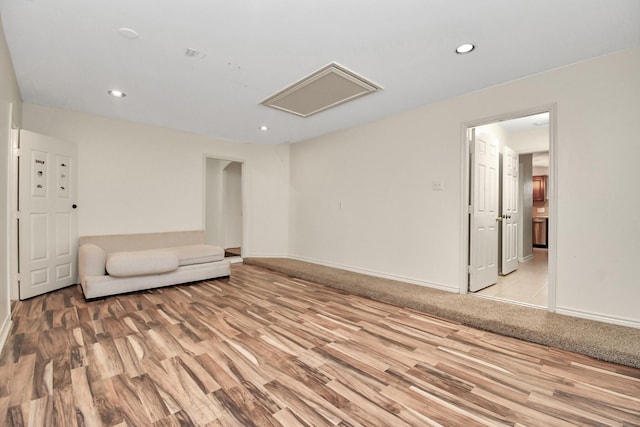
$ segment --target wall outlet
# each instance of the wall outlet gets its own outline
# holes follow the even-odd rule
[[[444,181],[442,180],[436,180],[432,181],[432,190],[444,190]]]

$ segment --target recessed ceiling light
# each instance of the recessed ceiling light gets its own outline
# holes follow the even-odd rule
[[[268,126],[264,125],[263,125],[258,128],[262,131],[267,131],[269,129]]]
[[[138,33],[134,30],[129,28],[123,27],[118,30],[119,34],[124,37],[130,39],[135,39],[139,37]]]
[[[461,45],[456,48],[456,53],[459,54],[465,54],[470,52],[474,50],[475,49],[475,45],[467,43]]]
[[[121,98],[126,97],[126,93],[123,92],[119,90],[110,90],[108,93],[114,97],[119,98]]]

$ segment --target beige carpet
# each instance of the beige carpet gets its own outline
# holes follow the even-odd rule
[[[495,301],[471,295],[460,295],[393,280],[385,279],[295,260],[280,258],[245,258],[244,263],[262,267],[296,277],[396,305],[411,308],[463,323],[463,324],[532,342],[576,352],[599,359],[633,367],[640,368],[640,329],[631,328],[555,314],[548,311]]]

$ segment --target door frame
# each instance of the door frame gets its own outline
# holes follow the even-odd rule
[[[242,247],[242,230],[243,226],[242,221],[242,176],[243,162],[234,162],[230,163],[222,168],[222,180],[221,184],[222,192],[221,196],[222,200],[221,220],[223,226],[221,230],[224,244],[224,249],[233,248],[237,245],[230,243],[234,240],[229,238],[236,232],[240,232],[240,247]],[[239,177],[240,179],[239,186],[230,187],[230,172],[229,167],[239,165]],[[240,196],[239,205],[236,203],[230,203],[231,199],[238,196],[238,191]],[[239,212],[234,212],[230,215],[229,207],[239,207]],[[240,219],[239,224],[233,222],[238,220],[238,216]],[[231,234],[229,230],[234,230]]]
[[[9,220],[9,242],[10,247],[9,252],[9,291],[11,300],[19,300],[19,281],[18,277],[19,269],[18,213],[18,199],[19,195],[18,182],[19,184],[18,175],[19,169],[18,165],[19,159],[19,140],[20,126],[12,121],[10,148],[10,161],[8,170],[9,176],[9,188],[8,192],[9,196],[8,207],[10,211]]]
[[[241,258],[247,257],[249,253],[248,249],[250,248],[249,242],[248,211],[249,206],[247,200],[249,200],[247,192],[248,191],[247,180],[247,161],[244,159],[218,155],[214,154],[204,154],[202,162],[203,167],[202,174],[203,191],[202,192],[203,201],[202,206],[202,229],[206,231],[206,219],[207,211],[206,207],[207,201],[207,159],[221,160],[226,161],[240,163],[241,167],[241,190],[242,220],[242,235]]]
[[[556,305],[556,287],[557,253],[556,239],[557,225],[557,110],[557,104],[553,103],[469,121],[461,124],[460,134],[461,148],[461,179],[462,187],[460,204],[461,208],[460,223],[460,234],[461,238],[460,251],[460,257],[459,290],[460,294],[467,294],[469,286],[470,232],[469,206],[470,188],[470,154],[468,138],[468,129],[493,123],[541,113],[549,112],[549,178],[548,187],[550,206],[549,213],[548,270],[548,299],[547,310],[555,313]]]

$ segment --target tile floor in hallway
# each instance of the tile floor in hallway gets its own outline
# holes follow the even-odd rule
[[[520,262],[517,270],[505,276],[498,276],[498,283],[475,293],[476,295],[489,298],[505,300],[517,303],[543,307],[547,307],[548,295],[548,250],[541,248],[533,248],[533,258],[526,262]]]

